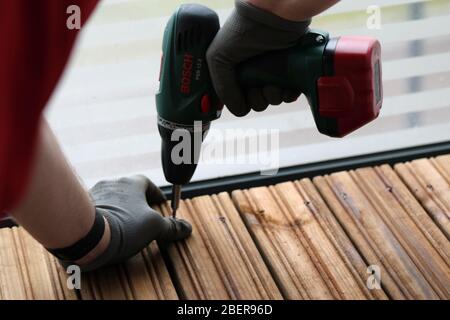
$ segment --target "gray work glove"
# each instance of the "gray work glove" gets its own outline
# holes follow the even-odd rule
[[[135,255],[154,240],[164,242],[181,240],[189,236],[193,229],[188,222],[181,219],[166,218],[152,209],[149,205],[164,202],[165,198],[158,187],[153,184],[149,179],[143,176],[135,176],[130,178],[123,178],[113,181],[103,181],[96,184],[90,191],[96,210],[104,216],[109,223],[111,234],[111,241],[106,251],[90,264],[82,267],[84,271],[93,270],[108,265],[119,263]]]
[[[244,92],[237,83],[236,68],[238,64],[263,53],[274,50],[286,49],[295,45],[306,32],[311,21],[296,22],[286,20],[274,14],[256,7],[244,1],[235,1],[235,9],[215,38],[207,52],[208,64],[215,89],[219,97],[232,113],[237,116],[243,116],[249,113],[251,109],[258,111],[264,111],[269,105],[278,105],[284,102],[293,102],[299,97],[300,93],[270,85],[263,88],[253,88]]]

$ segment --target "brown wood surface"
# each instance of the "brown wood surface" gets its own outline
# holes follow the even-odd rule
[[[170,245],[166,248],[176,279],[179,284],[181,297],[189,299],[281,299],[282,297],[261,256],[251,239],[228,194],[201,197],[181,202],[179,210],[179,217],[191,221],[194,227],[194,231],[191,237],[185,241]],[[166,215],[171,214],[168,205],[161,207],[162,212]]]
[[[299,193],[293,183],[285,183],[269,188],[256,188],[246,192],[234,191],[233,197],[245,220],[250,229],[254,230],[254,238],[264,253],[267,247],[268,263],[277,275],[286,298],[298,298],[299,293],[304,298],[322,299],[339,298],[356,299],[373,298],[358,277],[354,277],[357,273],[342,250],[337,250],[331,239],[324,232],[316,216],[310,209],[314,204]]]
[[[108,300],[199,299],[450,299],[450,222],[450,155],[417,160],[392,166],[387,165],[365,168],[263,187],[224,193],[181,201],[178,217],[191,221],[194,228],[192,236],[184,241],[168,244],[152,244],[123,264],[109,267],[90,273],[82,273],[82,290],[70,290],[67,285],[68,274],[50,254],[22,229],[17,227],[0,229],[0,299],[27,299],[82,300],[103,299]],[[381,271],[381,288],[369,288],[370,269],[375,266]],[[169,202],[156,209],[166,216],[170,214]]]
[[[393,231],[383,218],[386,210],[391,210],[388,208],[380,209],[375,201],[378,194],[372,192],[367,196],[368,189],[362,185],[354,171],[336,173],[325,177],[333,192],[323,193],[325,198],[335,197],[340,201],[346,212],[349,218],[340,220],[344,227],[348,224],[355,224],[365,236],[368,242],[377,247],[380,255],[379,259],[385,261],[385,266],[392,277],[398,278],[397,285],[401,286],[403,291],[407,297],[422,299],[435,299],[439,297],[432,287],[427,281],[405,249],[402,245],[403,241],[398,239]]]
[[[15,238],[15,243],[18,250],[18,255],[23,257],[24,264],[22,266],[22,272],[28,276],[27,283],[27,291],[29,291],[34,299],[39,300],[55,300],[59,299],[57,289],[51,275],[45,249],[38,243],[22,228],[14,228],[13,231]]]
[[[47,263],[52,281],[53,281],[59,300],[77,300],[78,298],[77,294],[75,290],[69,289],[67,282],[67,277],[68,275],[64,269],[59,263],[56,258],[46,252]]]
[[[13,230],[9,228],[0,229],[0,299],[7,300],[21,300],[29,298],[26,292],[26,286],[23,279],[21,267],[18,258],[18,254],[14,242]]]
[[[409,194],[403,194],[404,197],[400,197],[400,191],[401,185],[397,176],[390,166],[385,165],[374,169],[370,168],[362,169],[352,172],[354,178],[364,191],[366,197],[370,197],[377,212],[396,237],[431,286],[440,298],[445,299],[450,297],[450,275],[448,265],[448,259],[444,259],[439,253],[440,251],[449,253],[448,241],[445,247],[438,251],[431,243],[404,208],[404,203]]]
[[[82,288],[80,291],[80,298],[86,300],[153,300],[176,300],[178,297],[162,258],[159,250],[154,242],[140,253],[130,259],[122,265],[112,266],[93,272],[87,274],[83,276]]]
[[[396,165],[395,169],[405,183],[414,194],[421,204],[432,218],[448,239],[450,239],[450,183],[449,174],[450,158],[447,156],[434,159],[421,159],[406,163]]]

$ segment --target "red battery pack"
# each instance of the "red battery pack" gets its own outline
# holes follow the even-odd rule
[[[370,37],[344,36],[334,40],[336,41],[332,56],[332,75],[321,76],[318,80],[319,113],[321,117],[327,117],[335,119],[337,123],[335,137],[342,137],[354,131],[378,117],[382,105],[383,99],[381,58],[381,47],[379,41]]]

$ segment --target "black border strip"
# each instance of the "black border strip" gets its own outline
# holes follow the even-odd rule
[[[198,196],[223,192],[230,192],[237,189],[246,189],[260,186],[271,185],[287,181],[295,180],[303,178],[311,178],[315,176],[327,174],[334,172],[358,168],[383,164],[393,164],[420,158],[441,155],[450,153],[450,142],[439,143],[381,152],[320,162],[283,168],[279,170],[278,174],[271,176],[263,176],[258,172],[200,181],[196,181],[184,186],[182,190],[182,198],[190,198]],[[161,188],[166,197],[170,198],[172,191],[171,186],[163,186]]]

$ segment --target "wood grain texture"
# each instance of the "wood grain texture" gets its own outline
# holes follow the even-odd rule
[[[192,299],[281,299],[282,297],[261,257],[230,199],[228,194],[200,197],[182,202],[179,209],[179,217],[193,222],[194,230],[192,236],[185,241],[167,246],[166,250],[171,263],[180,292],[181,298]],[[161,209],[165,215],[169,215],[170,211],[168,205],[164,205]]]
[[[325,177],[334,192],[334,196],[340,201],[351,220],[362,232],[368,241],[378,248],[380,253],[379,258],[384,260],[386,268],[392,277],[398,277],[397,285],[401,287],[405,295],[410,298],[423,299],[438,299],[439,295],[435,291],[417,267],[414,260],[410,257],[400,241],[382,218],[383,213],[376,204],[373,202],[376,194],[372,193],[368,196],[366,194],[367,190],[361,187],[353,171],[348,172],[339,172]],[[340,221],[345,226],[349,219]],[[327,196],[332,196],[329,192]]]
[[[50,273],[50,277],[52,280],[59,300],[77,300],[78,298],[77,293],[75,289],[70,289],[68,285],[68,275],[66,271],[59,263],[55,257],[50,254],[46,252],[48,270]]]
[[[22,228],[13,228],[13,233],[15,237],[15,244],[18,251],[18,255],[22,256],[25,262],[22,266],[22,273],[28,275],[27,290],[30,290],[33,299],[38,300],[58,300],[60,296],[58,296],[58,289],[55,284],[55,282],[51,275],[48,259],[47,260],[45,249],[38,243]]]
[[[155,242],[153,243],[141,253],[126,262],[124,265],[134,300],[177,300],[178,296],[172,283],[168,272],[165,266],[160,252]]]
[[[82,288],[80,292],[81,299],[86,300],[176,300],[178,297],[156,243],[151,243],[147,248],[121,265],[112,266],[88,273],[83,275]]]
[[[450,239],[450,174],[449,164],[450,160],[449,155],[435,159],[421,159],[396,165],[395,169],[401,178],[442,231],[445,235],[447,239]]]
[[[358,263],[362,263],[361,257],[353,250],[347,251],[335,245],[336,239],[330,232],[329,226],[318,212],[317,208],[324,210],[323,201],[316,203],[311,199],[316,195],[308,182],[304,181],[300,183],[285,183],[269,188],[264,187],[252,189],[247,191],[236,191],[232,194],[235,202],[248,226],[253,232],[254,239],[265,254],[268,263],[274,271],[286,298],[334,299],[362,299],[373,298],[372,294],[368,291],[354,266],[350,263],[350,258],[356,259]],[[382,293],[377,298],[387,298]]]
[[[244,191],[237,191],[233,192],[233,198],[237,205],[246,223],[261,251],[264,255],[285,298],[290,299],[332,299],[333,295],[330,291],[326,283],[315,266],[313,261],[306,250],[301,244],[295,232],[291,229],[287,220],[283,218],[282,213],[274,201],[268,188],[262,187]]]
[[[443,155],[435,158],[432,158],[431,160],[439,171],[440,173],[445,179],[449,184],[450,182],[450,155]]]
[[[402,300],[411,297],[405,293],[400,285],[401,281],[395,272],[392,276],[388,271],[386,263],[383,258],[383,255],[379,248],[373,244],[364,228],[360,228],[357,220],[353,219],[334,192],[328,180],[324,177],[315,177],[313,181],[318,190],[335,217],[337,222],[342,228],[347,236],[369,266],[378,266],[383,276],[381,285],[383,290],[387,293],[389,297],[398,300]],[[367,267],[364,271],[367,279]]]
[[[174,243],[153,243],[125,263],[82,274],[80,291],[70,290],[67,284],[68,275],[56,260],[23,229],[17,227],[0,229],[0,299],[101,300],[208,299],[450,299],[450,243],[448,235],[450,204],[450,155],[418,160],[393,166],[385,165],[342,172],[269,186],[236,191],[200,197],[180,202],[179,217],[191,222],[195,231],[189,239]],[[373,289],[373,267],[381,272],[381,287]],[[169,202],[157,208],[165,217],[170,214]]]
[[[444,248],[437,245],[438,250],[432,245],[411,216],[407,212],[404,205],[407,194],[401,192],[402,183],[399,183],[397,176],[390,166],[386,165],[380,167],[360,169],[352,172],[353,178],[363,191],[367,197],[370,197],[372,203],[377,212],[392,232],[437,294],[442,299],[448,299],[450,296],[450,277],[449,260],[442,257],[438,252],[450,254],[448,243],[443,243]]]
[[[130,259],[124,264],[106,268],[90,273],[81,273],[81,289],[77,291],[68,287],[67,283],[68,275],[55,258],[51,255],[22,228],[6,228],[0,230],[0,299],[71,300],[81,299],[86,300],[100,299],[105,300],[128,300],[179,299],[156,243],[153,243],[136,256]]]
[[[368,275],[367,272],[368,265],[358,251],[344,231],[331,211],[320,195],[318,191],[310,179],[303,179],[303,180],[295,182],[298,190],[303,190],[302,193],[305,198],[305,203],[316,218],[319,223],[333,243],[343,258],[355,278],[359,278],[364,284],[358,283],[364,287],[364,291],[367,288],[366,283]],[[369,291],[369,295],[375,299],[380,299],[384,300],[388,298],[382,287],[381,289]]]
[[[8,228],[0,229],[0,300],[24,300],[28,298],[26,291],[26,287],[22,273],[20,263],[18,259],[17,252],[15,247],[12,229]]]

